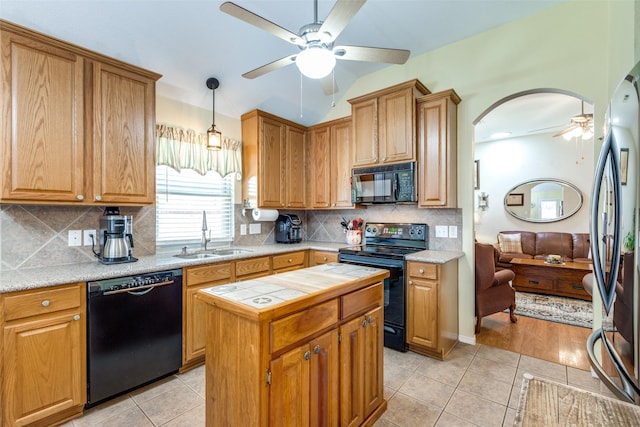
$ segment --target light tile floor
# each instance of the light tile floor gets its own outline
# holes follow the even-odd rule
[[[487,346],[458,344],[444,362],[410,352],[404,353],[384,348],[384,374],[385,396],[388,402],[387,410],[375,425],[376,427],[459,426],[513,426],[520,391],[522,375],[526,372],[562,383],[611,396],[610,392],[590,372]],[[205,427],[204,395],[205,391],[204,366],[182,374],[175,375],[86,411],[83,416],[66,423],[63,427],[105,426],[112,427],[145,427],[149,426],[178,427]]]

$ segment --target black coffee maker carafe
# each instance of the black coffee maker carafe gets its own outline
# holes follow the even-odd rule
[[[108,264],[134,262],[138,260],[133,255],[133,245],[132,225],[133,217],[120,215],[119,207],[106,207],[102,217],[99,222],[100,227],[98,232],[100,247],[100,253],[95,253],[101,263]]]

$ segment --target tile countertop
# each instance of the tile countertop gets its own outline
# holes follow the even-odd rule
[[[172,253],[162,253],[150,256],[139,257],[138,262],[107,265],[102,264],[97,261],[78,264],[50,267],[10,270],[0,270],[0,293],[40,288],[63,284],[82,282],[168,270],[196,265],[222,262],[253,257],[275,255],[300,250],[321,250],[337,252],[339,248],[347,246],[347,243],[340,243],[308,241],[296,244],[272,244],[256,246],[238,246],[237,248],[248,249],[252,252],[203,259],[191,260],[174,257]],[[449,261],[464,256],[464,252],[440,251],[425,250],[411,255],[408,260],[443,264]]]

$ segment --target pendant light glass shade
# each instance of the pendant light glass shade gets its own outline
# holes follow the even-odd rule
[[[306,76],[313,79],[320,79],[330,74],[334,67],[335,67],[336,61],[334,54],[330,50],[325,47],[317,45],[311,45],[299,53],[296,58],[296,64],[301,73]]]
[[[219,87],[219,81],[215,78],[209,78],[206,82],[207,87],[213,91],[212,118],[212,123],[211,127],[207,131],[207,148],[211,150],[221,150],[222,146],[222,133],[216,128],[215,123],[215,89]]]

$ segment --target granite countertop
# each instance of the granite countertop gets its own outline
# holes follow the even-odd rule
[[[337,252],[339,248],[347,246],[347,243],[340,243],[309,241],[296,244],[271,244],[255,246],[234,246],[234,248],[247,249],[251,252],[201,259],[184,259],[176,257],[174,253],[159,253],[155,255],[139,257],[137,262],[129,263],[105,265],[97,261],[85,263],[50,267],[10,270],[0,270],[0,293],[40,288],[63,284],[82,282],[168,270],[203,264],[215,263],[255,257],[273,255],[306,249],[332,251]],[[464,252],[440,251],[425,250],[407,257],[408,260],[443,264],[449,261],[464,256]]]

